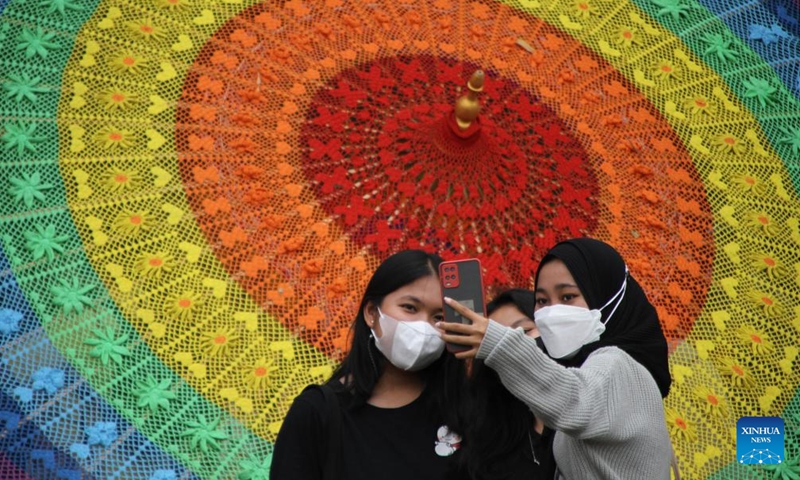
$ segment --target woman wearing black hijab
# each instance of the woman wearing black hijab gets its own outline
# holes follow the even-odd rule
[[[665,423],[662,398],[668,394],[670,385],[667,345],[655,311],[639,285],[629,273],[621,256],[610,246],[598,240],[582,238],[558,243],[543,259],[537,271],[535,321],[541,335],[540,339],[529,338],[522,330],[504,327],[446,299],[448,304],[473,321],[472,325],[442,323],[438,326],[447,331],[443,340],[473,347],[458,354],[459,358],[477,357],[497,372],[505,387],[527,405],[535,415],[556,431],[553,450],[561,479],[668,479],[672,450]]]

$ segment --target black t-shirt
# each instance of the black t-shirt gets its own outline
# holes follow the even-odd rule
[[[424,392],[416,400],[405,406],[392,409],[379,408],[368,404],[353,408],[342,408],[342,434],[341,463],[343,480],[396,480],[437,480],[450,479],[460,445],[454,445],[454,439],[442,429],[443,423],[428,402],[428,395]],[[271,480],[321,480],[328,447],[328,407],[321,392],[310,388],[297,397],[285,418],[275,445],[270,476]]]
[[[507,454],[503,460],[494,465],[491,471],[491,478],[498,480],[553,480],[556,468],[552,452],[553,431],[546,427],[542,433],[531,432],[531,439],[525,438],[522,445]]]
[[[523,441],[506,451],[489,463],[485,462],[481,467],[481,472],[477,474],[480,480],[551,480],[555,477],[556,465],[552,453],[553,431],[546,427],[541,434],[532,431],[530,439],[526,435]],[[469,478],[465,464],[458,474],[458,478]],[[470,454],[466,450],[463,454]],[[480,454],[473,451],[473,455]]]

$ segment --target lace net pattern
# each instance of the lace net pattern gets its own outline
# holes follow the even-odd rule
[[[791,0],[763,0],[742,5],[716,0],[311,1],[191,0],[18,0],[0,3],[0,148],[0,430],[0,478],[267,478],[273,441],[288,407],[305,385],[327,378],[347,348],[348,331],[368,276],[385,256],[403,248],[424,248],[449,258],[480,257],[490,294],[509,286],[530,287],[537,263],[548,247],[565,238],[590,234],[617,246],[656,306],[671,345],[672,392],[665,402],[667,421],[684,478],[789,478],[800,473],[798,365],[800,318],[800,54],[800,4]],[[735,459],[736,420],[742,416],[782,416],[787,426],[783,463],[750,468]],[[463,139],[451,129],[453,105],[476,68],[487,72],[477,135]]]

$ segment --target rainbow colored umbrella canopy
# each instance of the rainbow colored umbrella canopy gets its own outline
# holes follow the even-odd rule
[[[715,0],[319,1],[258,2],[246,0],[19,0],[0,3],[0,273],[0,478],[267,478],[274,439],[291,401],[305,385],[326,379],[346,351],[349,327],[370,274],[383,258],[403,248],[424,248],[449,258],[480,257],[493,292],[508,286],[530,287],[532,274],[546,249],[560,239],[589,234],[617,246],[657,307],[671,347],[672,392],[665,402],[668,425],[685,478],[795,478],[799,460],[800,205],[800,4],[795,0],[765,0],[740,4]],[[736,422],[742,416],[782,416],[787,427],[785,458],[780,465],[745,466],[735,458]],[[452,108],[476,68],[487,72],[477,133],[464,136],[452,128]]]

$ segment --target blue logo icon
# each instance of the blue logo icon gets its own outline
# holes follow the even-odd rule
[[[737,423],[737,454],[738,462],[742,464],[781,464],[784,459],[784,421],[778,417],[741,417]]]

